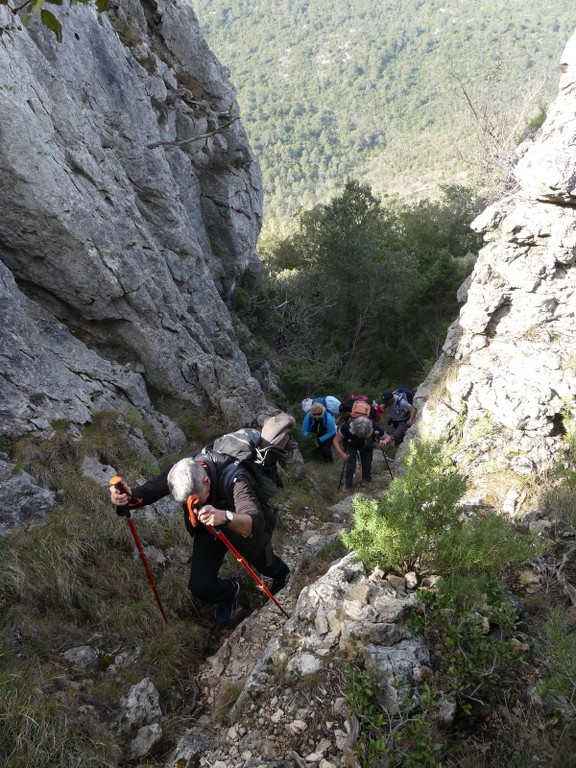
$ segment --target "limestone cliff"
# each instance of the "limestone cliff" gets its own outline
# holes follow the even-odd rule
[[[419,430],[450,437],[458,465],[469,472],[485,497],[501,502],[508,496],[512,508],[521,497],[519,476],[535,473],[551,465],[562,449],[566,412],[574,414],[576,386],[576,193],[574,183],[576,164],[574,149],[576,135],[576,37],[571,38],[562,56],[559,94],[535,140],[521,148],[515,174],[517,185],[515,191],[489,208],[474,221],[474,229],[485,232],[485,242],[470,280],[462,290],[465,301],[458,320],[450,328],[441,358],[419,390],[416,403],[420,408]]]
[[[0,213],[0,315],[3,327],[0,342],[0,435],[47,431],[55,418],[85,425],[97,409],[135,407],[155,423],[167,443],[175,441],[173,429],[152,408],[145,385],[222,414],[227,422],[245,426],[267,403],[237,343],[226,304],[239,276],[252,261],[261,222],[262,193],[259,169],[239,120],[239,109],[228,74],[204,42],[193,10],[172,0],[124,0],[99,17],[91,7],[57,8],[65,29],[61,43],[34,18],[27,28],[2,5],[0,12],[0,186],[3,204]]]

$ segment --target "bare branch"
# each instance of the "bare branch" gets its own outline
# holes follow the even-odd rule
[[[210,132],[204,134],[179,141],[159,141],[147,145],[148,149],[153,149],[162,146],[178,147],[183,146],[192,142],[208,138],[219,133],[239,119],[239,116],[233,118],[229,121],[216,129]]]

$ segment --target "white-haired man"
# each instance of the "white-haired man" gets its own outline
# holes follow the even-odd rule
[[[237,579],[220,578],[219,574],[227,549],[224,543],[209,533],[205,526],[224,528],[228,539],[246,560],[263,575],[273,579],[270,591],[274,594],[285,586],[290,569],[272,550],[271,539],[276,520],[275,512],[260,503],[254,479],[249,470],[237,464],[231,457],[215,451],[192,454],[171,465],[143,485],[124,493],[111,486],[111,501],[116,506],[127,506],[132,509],[151,504],[170,494],[184,509],[184,518],[187,529],[194,538],[189,585],[190,592],[197,598],[216,605],[216,621],[221,625],[227,624],[235,612],[240,585]],[[196,497],[195,508],[200,525],[192,526],[186,502],[189,497]]]
[[[360,416],[353,418],[349,418],[341,425],[334,440],[334,447],[341,458],[345,462],[344,479],[344,489],[348,490],[352,488],[353,479],[357,461],[357,453],[359,453],[362,471],[362,486],[368,485],[372,478],[371,474],[374,443],[375,436],[379,438],[384,434],[384,430],[380,427],[376,421],[364,416]]]

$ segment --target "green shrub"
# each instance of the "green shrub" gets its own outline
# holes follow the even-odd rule
[[[576,527],[576,469],[576,421],[569,407],[567,405],[562,412],[562,426],[565,431],[564,445],[565,449],[564,455],[551,472],[541,497],[541,503],[546,513],[554,520],[556,524],[572,530]]]
[[[482,585],[483,595],[479,594],[478,586],[474,587],[473,581],[469,579],[468,584],[477,595],[474,603],[467,599],[461,601],[455,600],[453,590],[421,591],[421,604],[412,614],[410,623],[414,630],[423,635],[435,659],[434,670],[435,687],[454,699],[464,713],[471,714],[473,702],[481,703],[483,694],[491,687],[502,686],[502,677],[523,660],[522,652],[516,644],[508,639],[508,633],[515,628],[518,618],[514,608],[505,598],[503,584],[485,580]]]
[[[394,480],[379,500],[356,497],[354,503],[354,526],[350,533],[343,533],[343,540],[350,549],[356,549],[363,561],[370,565],[380,565],[400,571],[435,569],[439,552],[447,531],[462,529],[461,509],[458,503],[466,488],[465,479],[454,471],[452,464],[444,454],[442,444],[436,441],[423,441],[411,444],[405,463],[405,472]]]
[[[359,722],[359,738],[354,748],[363,768],[384,765],[390,768],[431,768],[436,765],[444,745],[438,738],[438,731],[428,713],[434,706],[434,692],[425,682],[421,687],[417,706],[412,704],[409,696],[396,713],[387,712],[379,702],[377,693],[378,683],[375,669],[366,667],[359,653],[345,668],[346,677],[345,690],[347,705]]]
[[[547,540],[538,539],[537,535],[519,531],[505,518],[495,512],[489,512],[481,516],[474,517],[465,524],[447,531],[438,544],[435,561],[435,567],[438,572],[444,574],[464,573],[471,574],[487,574],[494,576],[505,566],[522,563],[534,556],[543,552],[547,547]]]
[[[466,487],[465,479],[455,471],[439,441],[423,441],[411,443],[405,464],[405,472],[393,480],[388,489],[378,500],[356,497],[354,501],[354,528],[349,532],[342,535],[347,547],[357,550],[362,560],[370,565],[378,565],[404,573],[410,570],[443,574],[466,573],[487,573],[495,576],[503,566],[525,561],[543,548],[534,535],[522,533],[505,519],[494,513],[466,520],[459,502]]]

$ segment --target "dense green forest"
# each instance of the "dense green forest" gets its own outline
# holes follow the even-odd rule
[[[438,183],[482,184],[481,158],[486,131],[512,151],[531,122],[546,107],[557,91],[560,55],[574,27],[576,0],[447,0],[405,0],[401,6],[388,0],[249,0],[191,0],[205,37],[218,57],[229,68],[241,108],[243,122],[264,174],[265,216],[282,217],[338,194],[349,174],[369,184],[376,194],[384,192],[423,197],[435,194]]]

